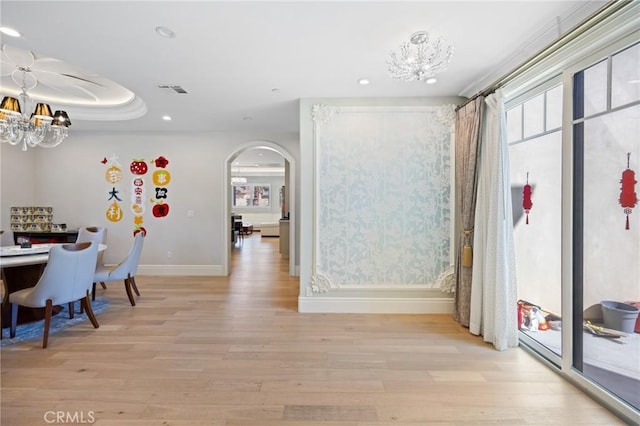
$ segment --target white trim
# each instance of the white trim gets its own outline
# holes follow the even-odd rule
[[[343,298],[331,297],[308,297],[300,296],[298,299],[298,310],[302,313],[366,313],[389,314],[453,314],[453,298],[390,298],[368,297],[348,297]]]
[[[553,78],[568,68],[575,67],[576,63],[584,63],[585,56],[602,49],[608,49],[610,45],[630,36],[637,35],[639,31],[637,17],[640,10],[640,3],[631,3],[624,9],[592,28],[575,40],[568,43],[549,57],[536,64],[517,78],[504,86],[505,98],[514,98],[547,80]]]
[[[226,276],[223,265],[139,265],[137,273],[138,276]]]

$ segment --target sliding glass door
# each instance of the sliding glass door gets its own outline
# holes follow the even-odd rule
[[[640,164],[640,43],[610,54],[602,60],[573,74],[573,258],[573,301],[574,311],[573,334],[573,366],[587,377],[636,409],[640,409],[640,333],[640,322],[636,323],[640,304],[640,205],[638,201]]]
[[[558,359],[562,352],[561,259],[562,138],[561,132],[563,88],[559,77],[523,94],[506,105],[508,133],[511,189],[514,224],[514,244],[516,252],[516,273],[518,285],[518,302],[519,326],[524,338],[536,342],[548,358]]]

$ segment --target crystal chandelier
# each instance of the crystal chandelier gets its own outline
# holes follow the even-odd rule
[[[435,74],[446,70],[447,66],[451,59],[453,52],[453,45],[442,37],[434,37],[426,31],[420,31],[411,35],[410,42],[406,42],[401,45],[399,53],[391,52],[391,60],[388,62],[389,72],[392,78],[408,81],[424,81],[429,84],[436,82]]]
[[[34,103],[27,92],[35,87],[39,83],[28,67],[19,66],[12,72],[11,77],[14,83],[22,89],[19,97],[20,101],[13,97],[5,96],[0,104],[0,142],[7,142],[12,145],[22,144],[22,150],[25,151],[30,147],[38,146],[48,148],[57,147],[68,135],[68,127],[71,123],[66,112],[59,110],[52,114],[50,106],[45,103],[37,103],[31,114],[27,113]]]

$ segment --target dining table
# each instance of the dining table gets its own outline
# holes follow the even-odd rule
[[[22,289],[35,286],[40,278],[48,261],[49,255],[49,251],[53,246],[62,245],[66,243],[48,243],[46,244],[33,244],[29,247],[23,247],[20,245],[6,246],[0,247],[0,270],[3,284],[2,313],[2,327],[8,327],[10,320],[10,309],[5,308],[8,303],[9,294]],[[20,309],[18,315],[18,323],[22,323],[36,321],[44,318],[44,308],[35,308],[31,309]],[[100,253],[108,247],[104,244],[100,244],[98,250]],[[62,308],[58,307],[54,310],[54,314],[59,312]]]

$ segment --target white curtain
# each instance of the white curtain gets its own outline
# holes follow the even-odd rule
[[[470,332],[477,335],[482,335],[485,341],[492,343],[499,351],[518,345],[517,316],[517,296],[511,196],[509,177],[508,151],[506,141],[506,124],[502,92],[499,90],[484,99],[487,105],[483,138],[479,162],[479,176],[475,218],[474,257],[472,276],[470,320]]]

